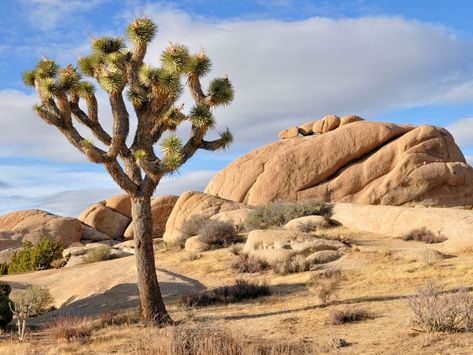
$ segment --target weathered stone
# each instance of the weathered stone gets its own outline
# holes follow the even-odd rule
[[[347,116],[343,116],[340,120],[340,126],[351,123],[361,121],[365,120],[364,119],[356,115],[345,115]]]
[[[327,218],[323,216],[305,216],[303,217],[297,218],[290,221],[283,226],[283,229],[297,231],[303,231],[309,226],[315,230],[319,228],[324,228],[330,226],[330,224]]]
[[[90,226],[114,239],[117,238],[122,237],[131,220],[131,219],[115,211],[108,207],[98,204],[90,207],[80,214],[81,221]]]
[[[323,250],[321,251],[317,251],[310,255],[306,258],[306,261],[309,265],[322,264],[328,263],[339,259],[342,255],[343,254],[339,251],[333,250]]]
[[[320,201],[333,202],[355,202],[367,204],[399,205],[414,204],[454,206],[459,205],[473,205],[473,168],[468,166],[460,150],[449,133],[445,129],[429,126],[407,126],[378,122],[360,121],[353,124],[346,124],[327,134],[316,135],[287,140],[281,140],[258,149],[235,161],[216,175],[207,186],[204,192],[239,202],[256,205],[278,200],[295,201],[313,198]]]
[[[111,198],[106,201],[106,206],[118,212],[123,215],[128,217],[131,218],[131,201],[130,197],[126,194],[119,194],[121,195],[116,195],[111,197]]]
[[[89,241],[96,242],[100,241],[111,240],[112,238],[108,236],[108,235],[86,225],[84,225],[83,228],[81,240],[84,241]]]
[[[299,127],[299,133],[304,136],[310,135],[314,133],[313,130],[313,126],[316,121],[311,121],[304,124]]]
[[[326,133],[335,129],[340,126],[340,119],[338,116],[334,115],[327,115],[322,118],[314,123],[312,128],[312,132],[321,134]]]
[[[282,139],[293,138],[298,136],[299,132],[299,131],[298,127],[291,127],[284,130],[279,133],[279,138]]]
[[[191,252],[201,252],[209,250],[210,248],[209,244],[205,243],[202,238],[202,237],[198,236],[194,236],[189,238],[185,241],[185,250]]]

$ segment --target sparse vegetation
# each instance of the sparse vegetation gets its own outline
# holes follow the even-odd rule
[[[447,240],[447,238],[439,233],[437,235],[425,227],[421,227],[423,228],[414,229],[402,236],[403,241],[418,241],[423,242],[427,244],[432,244],[441,243]]]
[[[8,274],[8,264],[7,262],[3,262],[1,263],[0,264],[0,275],[4,275]]]
[[[466,290],[456,290],[452,292],[446,292],[443,286],[430,282],[425,286],[417,289],[417,293],[408,299],[408,304],[415,316],[412,322],[412,325],[426,332],[452,332],[473,331],[473,297],[468,294]]]
[[[32,286],[23,291],[17,291],[14,295],[12,294],[13,305],[11,308],[17,320],[18,337],[20,341],[24,340],[26,333],[26,322],[31,317],[42,313],[48,310],[53,302],[53,299],[49,291],[46,287]]]
[[[329,217],[331,214],[332,206],[328,204],[322,203],[312,200],[307,200],[294,203],[278,202],[272,202],[265,205],[259,206],[253,209],[248,216],[245,222],[246,229],[266,229],[272,227],[279,227],[296,218],[313,215],[320,215]]]
[[[201,215],[193,215],[182,224],[181,231],[189,236],[199,235],[202,239],[202,241],[214,247],[228,247],[233,243],[239,241],[237,231],[233,223],[229,222],[214,220],[209,219]]]
[[[290,344],[280,342],[256,341],[250,342],[242,337],[214,327],[198,325],[200,326],[181,325],[166,328],[165,334],[156,341],[156,334],[150,334],[148,338],[143,339],[137,343],[130,344],[130,349],[133,354],[148,355],[219,355],[223,354],[234,355],[280,355],[293,354],[302,355],[315,353],[310,346],[304,343]]]
[[[302,255],[295,255],[281,260],[273,265],[270,266],[272,270],[274,270],[277,274],[284,275],[292,273],[304,272],[309,270],[310,266],[310,262],[307,262],[306,257]]]
[[[68,342],[73,341],[78,341],[83,344],[87,342],[92,334],[93,330],[90,320],[85,318],[75,317],[61,317],[52,321],[46,325],[46,331],[57,341],[64,340]]]
[[[180,302],[181,305],[188,308],[195,307],[202,307],[217,304],[223,304],[236,303],[248,299],[252,299],[267,296],[271,294],[270,286],[252,283],[244,280],[237,280],[235,284],[230,286],[224,286],[203,292],[193,293],[189,293],[182,296]]]
[[[239,258],[232,264],[232,268],[242,273],[258,273],[263,272],[271,268],[270,267],[269,264],[261,260],[254,258],[250,257],[246,254],[240,252],[238,255]]]
[[[63,249],[61,245],[54,241],[49,240],[47,237],[43,237],[39,243],[35,246],[29,241],[25,241],[22,248],[14,254],[8,266],[8,274],[22,272],[41,270],[50,268],[53,261],[62,257],[62,253]]]
[[[123,312],[110,312],[102,314],[99,318],[95,328],[99,329],[111,326],[116,326],[136,324],[142,320],[140,312],[138,308],[136,309],[130,310]]]
[[[321,302],[326,303],[331,299],[339,287],[342,279],[342,274],[340,270],[324,270],[324,271],[314,274],[311,278],[307,284],[308,289],[319,298]]]
[[[313,232],[319,229],[319,224],[312,222],[307,222],[303,223],[299,223],[298,225],[298,229],[300,232],[309,233]]]
[[[88,250],[86,254],[83,259],[85,263],[92,263],[109,260],[112,257],[111,252],[111,248],[108,247],[104,245],[103,245]]]
[[[339,309],[331,311],[329,316],[332,324],[343,324],[348,323],[357,322],[373,318],[372,314],[364,308],[357,308],[351,307],[349,308]]]
[[[11,305],[11,301],[9,297],[11,290],[11,286],[7,283],[3,281],[0,281],[0,328],[3,328],[11,322],[13,315],[12,307]]]

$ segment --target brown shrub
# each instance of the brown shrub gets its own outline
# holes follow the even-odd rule
[[[98,319],[96,325],[96,329],[99,329],[111,326],[129,325],[139,323],[141,320],[141,314],[138,309],[118,313],[116,312],[110,312],[102,314]]]
[[[180,304],[186,308],[207,306],[215,304],[223,304],[236,303],[242,301],[242,300],[253,299],[270,295],[272,293],[268,285],[261,285],[245,281],[246,280],[236,280],[235,285],[220,287],[202,292],[184,294],[180,300]]]
[[[374,318],[371,313],[365,309],[361,308],[347,308],[343,309],[334,310],[330,312],[330,320],[332,324],[340,324],[356,322]]]
[[[452,292],[445,292],[443,286],[430,282],[425,286],[417,289],[417,293],[408,299],[408,304],[414,314],[413,325],[427,332],[448,332],[473,331],[473,297],[468,294],[465,290],[456,290]]]
[[[439,233],[436,235],[431,231],[424,227],[416,229],[414,229],[402,236],[403,241],[420,241],[428,244],[432,244],[441,243],[447,240],[447,238]]]
[[[269,269],[270,267],[266,262],[250,257],[246,254],[242,254],[244,253],[238,255],[239,258],[232,264],[232,268],[242,273],[258,273],[263,272]]]
[[[111,248],[108,247],[104,245],[103,246],[99,246],[88,250],[86,255],[85,255],[83,259],[85,263],[93,263],[97,262],[104,261],[111,259]]]
[[[227,247],[233,243],[239,240],[234,224],[229,222],[219,221],[213,220],[209,220],[204,224],[202,225],[197,234],[202,238],[202,241],[212,246]]]
[[[304,272],[310,270],[310,264],[303,255],[294,255],[286,259],[282,259],[278,262],[273,265],[271,265],[271,269],[280,275],[284,275],[292,273]]]
[[[52,321],[46,325],[46,329],[51,336],[56,340],[65,340],[68,342],[73,341],[79,341],[82,343],[86,343],[89,339],[92,334],[93,330],[90,320],[85,318],[73,317],[70,318],[62,317],[56,319]]]
[[[184,221],[181,227],[181,231],[185,234],[189,236],[194,236],[199,234],[199,230],[207,223],[209,219],[208,218],[201,215],[192,215],[192,216]]]
[[[340,270],[327,270],[314,274],[307,283],[308,290],[316,295],[323,303],[327,303],[332,297],[338,289],[340,287],[340,283],[342,279],[342,274]]]

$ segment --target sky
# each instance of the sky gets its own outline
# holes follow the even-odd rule
[[[195,0],[165,1],[125,0],[0,0],[0,214],[22,209],[39,208],[63,215],[77,216],[83,208],[121,192],[101,166],[88,162],[54,128],[43,123],[31,109],[37,100],[33,91],[22,84],[21,73],[33,67],[41,56],[56,60],[60,65],[75,64],[79,56],[88,54],[91,39],[104,35],[124,35],[124,28],[134,17],[148,15],[160,28],[144,61],[159,66],[159,54],[170,41],[185,44],[195,53],[204,48],[214,67],[204,84],[212,78],[228,74],[235,88],[235,100],[229,107],[216,109],[217,131],[228,126],[236,138],[230,149],[213,153],[198,152],[178,173],[163,179],[155,195],[176,194],[190,190],[202,190],[214,174],[238,157],[262,145],[276,140],[280,130],[331,114],[357,114],[369,120],[441,126],[450,130],[469,162],[473,162],[473,22],[471,18],[473,2],[466,0],[339,0]],[[105,92],[98,91],[100,121],[110,129],[111,115]],[[190,95],[184,94],[181,101],[191,108]],[[178,133],[184,137],[189,134],[187,126]],[[82,129],[86,137],[92,136]]]

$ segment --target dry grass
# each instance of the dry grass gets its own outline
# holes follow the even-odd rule
[[[232,263],[231,267],[241,273],[261,273],[271,268],[266,262],[250,257],[246,254],[239,253],[237,260]]]
[[[424,227],[412,230],[401,237],[404,241],[418,241],[423,242],[427,244],[432,244],[441,243],[447,240],[447,238],[443,236],[439,233],[437,235],[435,234],[431,231]]]
[[[84,343],[88,342],[91,336],[93,331],[93,327],[90,320],[85,318],[73,317],[65,318],[67,317],[63,317],[55,319],[46,325],[46,330],[51,336],[55,341],[64,340],[68,342],[75,341],[79,341],[80,343]]]
[[[307,345],[302,343],[296,344],[289,344],[278,342],[271,342],[257,341],[249,342],[241,336],[237,336],[227,331],[213,327],[200,325],[192,326],[185,325],[167,328],[161,339],[153,335],[136,343],[130,345],[131,354],[150,355],[220,355],[224,354],[231,355],[296,355],[313,354],[313,350]]]
[[[111,257],[111,250],[109,247],[105,246],[98,246],[87,251],[87,253],[84,257],[83,259],[85,263],[92,263],[109,260]]]
[[[342,277],[341,271],[337,270],[327,270],[314,274],[310,279],[307,284],[309,291],[314,294],[319,298],[322,303],[327,303],[334,295],[339,288]]]

